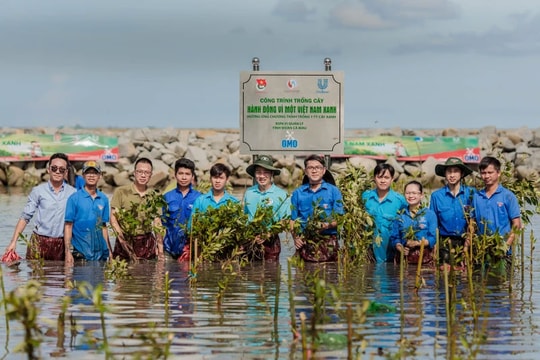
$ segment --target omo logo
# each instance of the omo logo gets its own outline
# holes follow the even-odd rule
[[[286,131],[286,136],[283,140],[282,138],[281,144],[282,148],[297,148],[298,146],[298,140],[295,139],[293,135],[294,135],[294,132],[292,131]]]
[[[479,155],[474,153],[474,149],[468,148],[466,149],[466,153],[464,157],[464,161],[467,162],[477,162],[480,160],[480,156]]]

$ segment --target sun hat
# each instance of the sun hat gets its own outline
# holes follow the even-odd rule
[[[82,169],[82,173],[84,173],[88,170],[90,169],[94,169],[99,173],[101,174],[101,168],[99,164],[95,161],[91,160],[90,161],[86,161],[83,165]]]
[[[462,178],[467,176],[471,174],[472,170],[463,163],[462,160],[456,157],[449,157],[444,164],[437,164],[435,168],[435,172],[437,176],[445,177],[445,173],[447,168],[450,167],[456,167],[460,169],[462,173]]]
[[[274,167],[273,165],[273,161],[271,157],[267,155],[261,155],[256,158],[253,164],[252,164],[247,167],[246,171],[250,176],[255,177],[255,170],[257,166],[259,166],[265,169],[269,170],[273,172],[273,175],[279,175],[280,173],[280,169]]]

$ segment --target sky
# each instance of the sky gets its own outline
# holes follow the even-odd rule
[[[261,71],[323,71],[325,57],[332,58],[332,70],[344,71],[344,128],[477,128],[494,125],[499,128],[536,127],[540,116],[540,3],[536,0],[243,0],[91,0],[0,0],[0,127],[77,127],[239,128],[240,71],[251,71],[253,57],[259,57]]]

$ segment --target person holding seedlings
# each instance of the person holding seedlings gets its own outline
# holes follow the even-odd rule
[[[402,252],[408,264],[417,264],[419,260],[421,246],[424,246],[422,260],[422,264],[433,264],[433,258],[432,252],[436,245],[437,218],[434,212],[426,207],[422,207],[421,204],[423,197],[423,188],[420,182],[416,181],[411,181],[405,185],[405,196],[408,206],[398,217],[394,222],[391,237],[391,243],[398,252],[397,256]]]
[[[453,157],[449,157],[445,163],[436,165],[435,170],[436,175],[444,177],[447,184],[443,187],[434,191],[431,195],[430,202],[430,209],[436,214],[439,228],[439,262],[442,264],[450,264],[450,249],[461,250],[469,243],[466,239],[473,199],[474,189],[465,185],[462,181],[465,177],[471,174],[472,170],[465,165],[459,158]]]
[[[478,235],[486,235],[490,236],[497,235],[501,237],[504,242],[504,247],[507,248],[506,255],[511,255],[511,247],[517,232],[521,230],[522,226],[520,215],[520,208],[519,203],[514,193],[500,184],[501,164],[499,160],[490,156],[486,156],[479,162],[479,171],[485,187],[474,194],[473,201],[474,216],[476,221]]]
[[[227,182],[231,174],[231,170],[225,165],[221,163],[217,163],[211,167],[210,172],[211,189],[206,193],[198,196],[193,205],[192,215],[190,218],[190,223],[195,213],[204,213],[209,208],[217,208],[225,204],[230,201],[235,203],[239,203],[239,200],[226,191]]]
[[[162,202],[156,201],[156,194],[148,185],[152,175],[153,167],[151,160],[147,158],[140,158],[135,162],[134,179],[133,183],[117,188],[114,193],[111,200],[111,225],[116,234],[116,241],[113,252],[113,257],[127,260],[148,259],[163,258],[163,242],[161,218]]]
[[[195,200],[202,194],[194,189],[193,185],[195,174],[195,165],[192,160],[185,158],[181,158],[175,162],[175,171],[176,187],[163,195],[167,206],[163,210],[163,224],[166,229],[164,240],[164,250],[166,254],[174,259],[184,258],[188,258],[189,254],[189,244],[187,244],[187,237],[185,232],[185,228],[191,215]]]
[[[244,195],[244,212],[248,215],[248,219],[252,221],[258,209],[262,207],[272,207],[274,218],[274,222],[278,222],[290,218],[291,207],[290,198],[286,191],[280,188],[273,183],[273,177],[280,174],[280,169],[273,167],[273,162],[271,157],[266,155],[261,155],[252,164],[247,167],[246,172],[255,179],[256,184],[249,188]],[[279,234],[272,235],[270,238],[265,238],[264,234],[259,234],[256,239],[258,243],[264,245],[264,253],[263,255],[265,260],[278,260],[281,250],[281,244]]]
[[[291,230],[297,252],[304,260],[316,262],[337,261],[339,245],[337,235],[337,216],[344,213],[341,191],[336,186],[332,174],[327,170],[324,157],[319,155],[310,155],[304,160],[305,172],[305,183],[296,189],[292,194],[291,203],[292,207],[291,214]]]
[[[382,263],[394,260],[394,247],[391,245],[390,240],[394,220],[398,217],[398,212],[408,206],[404,196],[391,189],[394,177],[395,170],[390,164],[380,163],[375,168],[373,174],[375,188],[365,191],[362,195],[362,199],[366,210],[373,219],[375,224],[374,233],[374,237],[371,249],[373,257],[376,263]]]
[[[34,259],[39,257],[45,260],[64,260],[64,216],[67,200],[77,190],[64,181],[64,174],[68,171],[69,163],[67,155],[63,153],[56,153],[51,156],[46,170],[50,177],[48,181],[33,188],[28,197],[27,202],[19,219],[15,227],[13,235],[5,253],[12,253],[15,249],[17,240],[23,232],[26,226],[35,214],[34,225],[34,229],[27,248],[26,259]]]
[[[102,174],[100,165],[95,161],[88,161],[83,164],[82,171],[85,185],[68,199],[66,207],[65,218],[64,236],[65,246],[65,263],[69,265],[73,264],[74,259],[81,260],[106,260],[112,257],[112,248],[109,241],[109,236],[107,226],[110,216],[109,201],[106,195],[96,188]]]

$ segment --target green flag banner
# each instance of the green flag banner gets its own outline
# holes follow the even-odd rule
[[[119,158],[118,140],[117,137],[84,134],[70,135],[57,133],[53,135],[37,134],[12,134],[2,133],[0,136],[0,161],[37,161],[48,160],[51,155],[58,152],[67,154],[70,161],[83,161],[92,160],[108,162],[117,162]]]
[[[440,161],[444,161],[450,157],[457,157],[468,163],[478,163],[480,160],[480,150],[477,137],[469,137],[421,136],[360,136],[345,139],[344,152],[346,156],[360,155],[366,157],[383,160],[391,156],[395,157],[401,161],[425,161],[428,157],[432,157]]]

